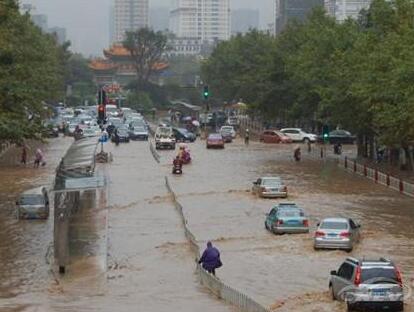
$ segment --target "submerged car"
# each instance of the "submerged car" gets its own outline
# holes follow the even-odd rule
[[[309,233],[309,221],[305,214],[303,209],[299,207],[294,203],[282,203],[273,207],[270,212],[267,216],[265,222],[265,228],[272,232],[276,234],[295,233]]]
[[[360,225],[356,223],[350,218],[327,218],[320,222],[314,236],[314,249],[343,249],[348,251],[352,250],[355,243],[359,241],[360,237]]]
[[[160,149],[164,148],[175,149],[176,145],[176,140],[173,131],[172,127],[166,126],[160,126],[156,129],[155,136],[155,141],[156,149]]]
[[[355,309],[379,311],[383,310],[388,311],[403,311],[404,307],[404,295],[402,277],[399,269],[392,261],[382,258],[372,260],[364,259],[359,259],[348,257],[342,264],[337,271],[331,271],[331,276],[329,284],[329,288],[333,299],[345,301],[347,305],[348,311],[354,311]]]
[[[291,138],[282,132],[277,130],[264,130],[260,137],[260,141],[266,143],[292,143],[293,141]]]
[[[261,197],[266,197],[270,198],[279,197],[286,198],[288,195],[287,187],[282,181],[280,177],[262,177],[257,179],[257,181],[253,182],[252,193],[257,195]]]
[[[209,134],[206,144],[207,149],[212,148],[224,148],[224,140],[221,134],[215,133],[211,133],[213,134]]]
[[[49,215],[49,201],[48,192],[46,187],[38,187],[26,191],[21,194],[16,202],[17,210],[17,215],[19,219],[47,219]]]
[[[144,141],[148,140],[148,135],[149,137],[148,131],[142,126],[137,126],[129,129],[129,136],[131,140],[144,140]]]

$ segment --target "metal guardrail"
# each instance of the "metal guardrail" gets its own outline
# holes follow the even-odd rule
[[[370,167],[366,165],[358,163],[356,159],[350,159],[346,156],[327,157],[326,152],[321,152],[321,148],[313,148],[311,152],[307,154],[316,159],[322,160],[326,160],[336,162],[339,167],[349,172],[357,174],[365,177],[369,179],[378,184],[380,184],[410,197],[414,197],[414,184],[404,181],[404,180]]]
[[[213,275],[204,270],[198,263],[196,271],[200,279],[201,284],[207,288],[210,292],[227,302],[238,307],[241,311],[248,312],[271,312],[271,310],[263,306],[245,294],[231,287]],[[191,248],[194,252],[198,260],[200,256],[200,248],[195,236],[188,227],[188,223],[183,211],[183,207],[177,199],[176,195],[172,189],[167,176],[165,177],[165,181],[168,192],[171,194],[175,207],[180,215],[185,231],[185,235],[189,242],[190,242]]]

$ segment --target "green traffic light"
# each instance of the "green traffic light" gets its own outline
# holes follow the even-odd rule
[[[328,133],[324,133],[324,138],[328,138],[329,134],[328,136]]]

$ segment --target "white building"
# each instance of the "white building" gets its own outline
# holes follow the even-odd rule
[[[113,19],[114,17],[113,32],[113,36],[112,43],[121,42],[125,39],[125,31],[132,31],[149,26],[149,0],[114,0]]]
[[[171,12],[170,13],[170,29],[177,38],[193,38],[202,42],[206,42],[213,43],[219,41],[228,40],[230,37],[230,0],[174,0]]]
[[[362,9],[367,9],[372,1],[370,0],[325,0],[325,7],[329,15],[330,15],[336,18],[336,20],[341,21],[341,22],[347,19],[348,17],[356,19]]]

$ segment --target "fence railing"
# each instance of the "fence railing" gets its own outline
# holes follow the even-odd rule
[[[338,166],[344,169],[349,172],[357,174],[365,177],[369,179],[378,184],[380,184],[410,197],[414,197],[414,184],[403,180],[403,179],[395,177],[388,173],[381,172],[378,168],[372,168],[367,165],[359,163],[356,159],[351,159],[346,156],[340,156],[336,155],[327,157],[326,149],[322,145],[318,148],[313,148],[310,154],[308,153],[311,157],[322,160],[328,160],[337,162]]]
[[[201,284],[207,288],[213,294],[227,302],[238,307],[241,311],[248,312],[270,312],[271,310],[265,307],[248,296],[233,288],[206,271],[197,263],[197,271]],[[171,194],[175,206],[180,216],[185,231],[185,235],[191,246],[191,248],[194,252],[197,259],[200,257],[200,248],[196,238],[189,228],[187,220],[184,214],[183,207],[177,199],[176,195],[172,189],[167,176],[165,177],[165,181],[168,192]]]

